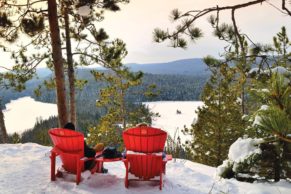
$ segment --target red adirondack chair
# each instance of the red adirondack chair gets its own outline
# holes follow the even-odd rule
[[[172,155],[167,155],[163,160],[162,154],[167,136],[166,132],[160,129],[147,126],[138,126],[140,127],[130,128],[123,132],[123,138],[126,149],[127,150],[126,159],[123,160],[126,168],[125,187],[128,188],[129,184],[129,172],[139,178],[130,180],[143,180],[147,181],[159,175],[160,189],[161,191],[163,183],[163,178],[162,174],[165,173],[165,168],[166,162],[172,159]]]
[[[82,133],[71,130],[59,128],[54,128],[56,129],[50,129],[49,132],[50,137],[54,145],[53,149],[51,151],[51,181],[55,181],[56,177],[55,172],[55,160],[57,156],[60,156],[61,160],[63,164],[63,168],[68,172],[76,174],[76,184],[78,185],[81,180],[81,173],[84,169],[84,163],[85,161],[95,159],[93,158],[88,158],[84,157],[84,136]]]

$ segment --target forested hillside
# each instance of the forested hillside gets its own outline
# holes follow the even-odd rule
[[[142,85],[135,88],[130,91],[127,97],[129,99],[132,101],[147,101],[168,100],[179,101],[188,100],[199,100],[199,96],[205,83],[209,77],[206,75],[197,75],[193,76],[189,75],[177,75],[149,74],[145,73],[143,80]],[[35,96],[34,91],[38,86],[42,84],[44,80],[50,79],[50,76],[43,77],[39,76],[40,78],[29,81],[26,85],[27,89],[21,92],[17,92],[12,90],[3,91],[3,104],[5,104],[12,99],[16,99],[23,96],[32,96],[38,100],[44,102],[55,102],[55,97],[54,90],[48,90],[43,87],[42,88],[41,96]],[[77,72],[77,79],[88,80],[88,82],[83,89],[78,89],[77,94],[77,101],[82,102],[86,101],[86,104],[92,104],[89,102],[95,102],[98,98],[99,90],[106,85],[101,82],[96,82],[93,76],[90,72],[90,69],[79,69]],[[155,89],[159,94],[156,98],[146,98],[141,95],[141,92],[146,91],[147,87],[153,84],[157,85]]]
[[[174,61],[163,63],[155,63],[141,64],[135,63],[127,64],[126,66],[130,68],[131,71],[142,71],[146,73],[159,74],[167,74],[174,75],[172,74],[187,75],[210,75],[210,71],[205,71],[209,68],[207,66],[203,61],[203,59],[199,58],[195,58],[191,59],[186,59]]]

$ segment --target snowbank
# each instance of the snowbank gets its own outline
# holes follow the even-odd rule
[[[255,154],[261,154],[261,150],[258,145],[258,144],[263,143],[264,139],[255,139],[249,138],[241,139],[243,138],[238,138],[230,147],[228,155],[228,159],[224,160],[222,165],[221,163],[221,165],[217,167],[217,175],[220,176],[225,177],[224,175],[230,168],[233,172],[237,172],[237,170],[240,165],[240,163],[244,162]]]
[[[252,184],[243,182],[239,182],[233,179],[229,180],[225,179],[220,179],[214,176],[215,172],[215,168],[192,162],[183,160],[171,161],[167,164],[167,173],[164,179],[164,186],[161,192],[157,183],[153,182],[131,182],[128,190],[124,186],[124,181],[125,169],[122,162],[105,163],[105,167],[109,169],[109,174],[97,174],[91,175],[88,170],[82,173],[82,181],[78,187],[75,183],[75,176],[70,174],[65,174],[63,178],[59,178],[54,182],[50,182],[50,167],[49,150],[52,148],[30,143],[24,144],[0,144],[0,194],[11,194],[42,193],[51,194],[60,193],[67,194],[72,193],[76,194],[80,193],[85,194],[93,193],[120,194],[135,194],[133,193],[146,194],[162,193],[173,194],[216,194],[220,193],[239,194],[290,194],[291,184],[285,181],[281,181],[273,184],[269,183],[258,183]],[[57,167],[62,164],[57,159]]]
[[[239,138],[230,146],[228,157],[231,161],[238,163],[243,161],[243,160],[251,155],[256,153],[260,154],[261,152],[260,148],[258,148],[258,144],[263,142],[263,140],[261,139],[255,139],[249,138],[245,139]]]

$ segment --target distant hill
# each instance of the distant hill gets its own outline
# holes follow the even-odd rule
[[[169,62],[163,63],[153,63],[143,64],[133,63],[125,64],[133,71],[142,71],[146,73],[157,74],[170,74],[191,75],[209,75],[210,73],[211,72],[207,71],[207,67],[206,65],[201,58],[194,58],[192,59],[186,59]]]
[[[52,71],[50,69],[46,68],[37,68],[36,72],[39,79],[40,78],[44,78],[50,75],[51,75]]]
[[[210,73],[207,69],[206,65],[201,58],[195,58],[191,59],[185,59],[174,61],[162,63],[149,63],[145,64],[133,63],[129,63],[125,65],[131,69],[131,71],[137,72],[135,71],[141,71],[145,73],[155,74],[180,75],[209,75]],[[51,74],[50,70],[46,68],[37,68],[37,73],[40,79],[41,78],[46,77]],[[98,67],[94,69],[100,70],[104,70],[104,68],[100,67]],[[88,69],[92,69],[94,68],[90,68]]]

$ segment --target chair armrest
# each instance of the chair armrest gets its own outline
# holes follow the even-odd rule
[[[166,156],[166,160],[169,161],[173,159],[172,155],[171,154],[167,154]]]
[[[72,152],[65,152],[55,146],[54,146],[51,151],[52,152],[53,152],[58,155],[62,154],[71,155],[73,156],[82,154],[82,151]]]
[[[96,159],[93,157],[87,158],[89,157],[84,157],[79,160],[81,160],[85,162],[85,161],[94,160]]]
[[[168,153],[165,158],[162,160],[166,162],[172,160],[172,155],[168,155]]]
[[[61,150],[56,147],[53,147],[51,151],[52,152],[56,154],[57,155],[61,155],[59,154],[63,153]]]

